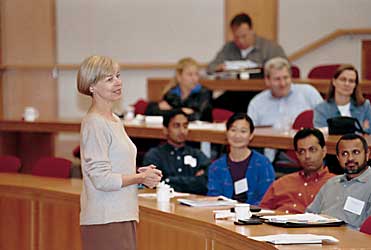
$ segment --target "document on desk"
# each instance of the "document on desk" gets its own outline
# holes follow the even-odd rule
[[[328,216],[324,216],[316,214],[308,213],[303,214],[282,215],[268,216],[262,216],[261,218],[267,223],[273,225],[284,227],[304,227],[325,226],[339,226],[345,223],[343,221],[333,217]]]
[[[233,205],[237,203],[237,201],[227,198],[223,196],[219,196],[217,197],[209,197],[194,199],[177,199],[179,203],[185,205],[195,207],[205,207],[224,206],[229,206]]]
[[[248,237],[250,238],[258,241],[262,241],[271,243],[276,245],[285,244],[313,244],[332,243],[336,243],[340,241],[336,238],[332,236],[323,235],[305,234],[277,234],[275,235],[258,236],[252,237]]]
[[[287,222],[291,222],[296,223],[294,222],[301,223],[322,223],[337,222],[342,221],[336,218],[325,216],[327,217],[318,214],[306,213],[303,214],[298,214],[284,215],[264,216],[261,218],[273,222],[280,222],[284,223]]]

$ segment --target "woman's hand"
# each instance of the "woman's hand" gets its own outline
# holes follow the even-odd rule
[[[190,108],[183,107],[182,110],[182,111],[188,115],[195,113],[194,112],[194,110]]]
[[[369,120],[365,119],[367,120],[364,120],[362,126],[363,124],[363,128],[367,130],[368,129],[370,128],[370,124]]]
[[[158,105],[161,111],[162,110],[171,110],[172,108],[168,103],[167,101],[163,100],[159,102]]]
[[[146,166],[138,168],[138,171],[142,177],[142,184],[150,188],[152,188],[156,187],[159,182],[160,182],[162,177],[162,173],[161,170],[156,169],[156,166],[154,165],[148,165],[150,166]]]

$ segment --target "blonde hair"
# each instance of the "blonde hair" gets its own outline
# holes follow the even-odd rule
[[[280,70],[284,68],[287,68],[289,72],[289,73],[291,77],[291,67],[289,61],[284,58],[280,57],[276,57],[267,61],[264,66],[264,72],[265,76],[269,78],[270,77],[270,73],[272,69]]]
[[[175,68],[175,75],[166,86],[162,94],[164,95],[172,88],[179,84],[179,83],[177,80],[177,75],[181,75],[183,73],[184,69],[190,66],[196,66],[197,70],[199,67],[199,65],[196,60],[190,57],[186,57],[181,59],[177,62],[177,64]]]
[[[90,87],[94,85],[99,81],[108,75],[113,74],[118,67],[118,64],[108,57],[104,56],[99,56],[95,55],[87,58],[81,63],[77,76],[77,85],[78,91],[82,94],[92,96],[92,92],[90,91]]]

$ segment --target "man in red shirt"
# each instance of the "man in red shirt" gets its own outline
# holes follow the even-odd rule
[[[323,134],[320,130],[312,128],[304,128],[296,133],[294,137],[294,147],[298,158],[303,169],[302,170],[282,177],[274,182],[266,192],[260,204],[261,207],[276,210],[282,211],[286,213],[301,213],[305,212],[306,207],[311,203],[323,184],[327,182],[328,179],[334,176],[333,174],[329,172],[326,166],[324,166],[323,161],[327,151]]]

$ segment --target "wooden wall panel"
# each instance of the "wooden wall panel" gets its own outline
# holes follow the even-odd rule
[[[55,0],[37,0],[33,1],[15,0],[2,0],[0,6],[0,32],[1,56],[0,63],[4,65],[0,84],[0,93],[2,97],[1,117],[11,119],[17,119],[21,117],[25,106],[34,106],[41,111],[41,118],[50,119],[57,117],[57,105],[58,101],[56,80],[51,77],[51,70],[43,69],[39,67],[52,67],[56,62],[55,16]]]
[[[232,40],[232,35],[229,26],[230,22],[235,15],[242,12],[249,14],[252,19],[254,29],[257,34],[269,39],[273,40],[277,40],[277,19],[278,7],[277,0],[242,0],[225,0],[225,22],[226,40]]]
[[[2,20],[2,64],[50,64],[55,63],[55,19],[54,0],[37,0],[33,1],[15,0],[2,0],[1,10]]]
[[[27,199],[21,198],[17,198],[9,196],[2,196],[0,199],[0,225],[3,227],[0,227],[0,249],[9,250],[33,250],[35,245],[32,238],[33,233],[32,224],[33,216],[31,211],[33,211],[32,206],[32,201]],[[5,228],[4,225],[8,225]]]
[[[40,119],[54,119],[58,117],[57,100],[58,100],[57,85],[57,81],[53,79],[50,70],[8,70],[3,73],[4,111],[4,118],[13,119],[21,119],[25,106],[33,106],[39,110],[40,115]]]
[[[362,79],[367,79],[371,80],[371,40],[366,40],[362,41]]]
[[[40,201],[40,217],[39,228],[40,232],[39,247],[40,250],[47,250],[51,249],[56,250],[62,250],[69,249],[73,250],[77,249],[81,249],[79,218],[79,203],[68,201],[56,201],[56,199],[44,199]]]

